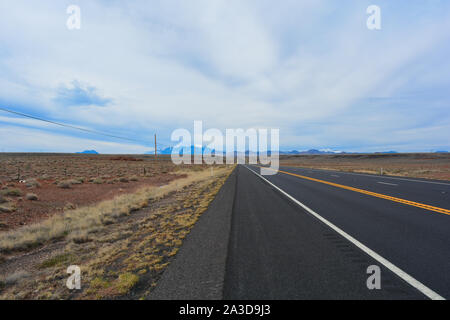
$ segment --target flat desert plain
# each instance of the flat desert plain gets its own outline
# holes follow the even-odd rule
[[[146,299],[167,266],[175,256],[192,227],[208,207],[234,167],[197,165],[175,166],[168,157],[136,156],[28,154],[0,154],[0,299]],[[68,266],[77,265],[82,272],[82,286],[80,290],[69,290],[66,285]]]
[[[346,154],[324,155],[282,155],[280,158],[281,165],[330,170],[375,174],[381,174],[388,175],[443,180],[450,180],[450,153],[415,153],[413,154]]]

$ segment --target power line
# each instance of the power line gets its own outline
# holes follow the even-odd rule
[[[66,124],[61,123],[50,120],[48,120],[38,117],[7,109],[0,107],[0,110],[13,114],[33,119],[60,126],[77,130],[89,133],[94,134],[110,137],[114,138],[133,142],[137,142],[143,144],[149,144],[138,140],[124,137],[110,134],[97,131]]]

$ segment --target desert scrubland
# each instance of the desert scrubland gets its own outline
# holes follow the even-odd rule
[[[417,153],[415,154],[347,154],[325,155],[285,155],[280,158],[281,165],[292,166],[353,172],[399,176],[420,178],[444,180],[450,180],[450,153]]]
[[[157,161],[149,156],[50,155],[4,154],[0,156],[0,209],[0,299],[91,299],[120,298],[145,299],[177,252],[192,227],[211,202],[232,170],[233,166],[216,166],[212,168],[199,165],[174,166],[168,157],[159,157]],[[82,273],[82,290],[70,290],[66,287],[67,269],[71,265],[80,266]]]

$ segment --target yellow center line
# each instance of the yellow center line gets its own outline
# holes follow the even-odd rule
[[[399,198],[386,195],[365,190],[352,187],[331,182],[300,175],[280,170],[278,172],[304,179],[325,184],[344,189],[364,194],[379,198],[380,198],[404,204],[421,208],[427,210],[445,214],[450,216],[450,210],[438,207],[433,206]],[[271,169],[275,171],[277,170]]]

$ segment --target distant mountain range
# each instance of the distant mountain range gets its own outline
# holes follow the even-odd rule
[[[321,155],[342,154],[358,154],[358,152],[347,152],[326,150],[309,149],[311,150],[301,151],[294,150],[290,151],[280,151],[280,155]],[[193,154],[204,154],[206,150],[210,153],[214,153],[214,150],[205,147],[199,148],[200,147],[191,146],[190,153]],[[168,155],[172,154],[173,147],[169,147],[157,152],[159,154],[164,155]],[[95,150],[86,150],[82,152],[77,152],[77,154],[100,154]],[[376,152],[373,154],[394,154],[399,153],[396,151],[388,151],[384,152]],[[437,151],[434,153],[449,153],[449,151]],[[154,154],[154,151],[149,151],[144,154]],[[250,155],[250,151],[245,151],[246,155]],[[270,155],[271,153],[269,150],[268,154]]]
[[[280,154],[285,155],[291,155],[312,154],[334,154],[341,153],[343,152],[328,151],[324,151],[313,149],[306,151],[299,151],[295,150],[289,151],[281,151]],[[215,151],[205,147],[199,148],[200,147],[191,146],[190,153],[191,154],[204,154],[206,150],[212,153]],[[169,147],[157,152],[159,153],[157,154],[168,155],[172,154],[173,147]],[[152,152],[146,152],[146,154],[154,154],[153,150]],[[251,152],[247,150],[245,153],[248,155]],[[270,150],[267,154],[271,154]]]
[[[331,154],[337,154],[342,153],[344,152],[335,151],[321,150],[313,149],[309,149],[311,150],[303,151],[299,151],[295,150],[289,151],[281,151],[280,154],[287,155],[300,155],[304,154],[309,155]]]
[[[215,151],[205,147],[199,148],[200,147],[191,146],[190,153],[191,154],[204,154],[206,150],[210,152]],[[169,147],[157,152],[159,153],[157,154],[168,155],[172,154],[173,148],[174,147]],[[152,152],[146,152],[146,154],[154,154],[154,151],[150,151]]]

